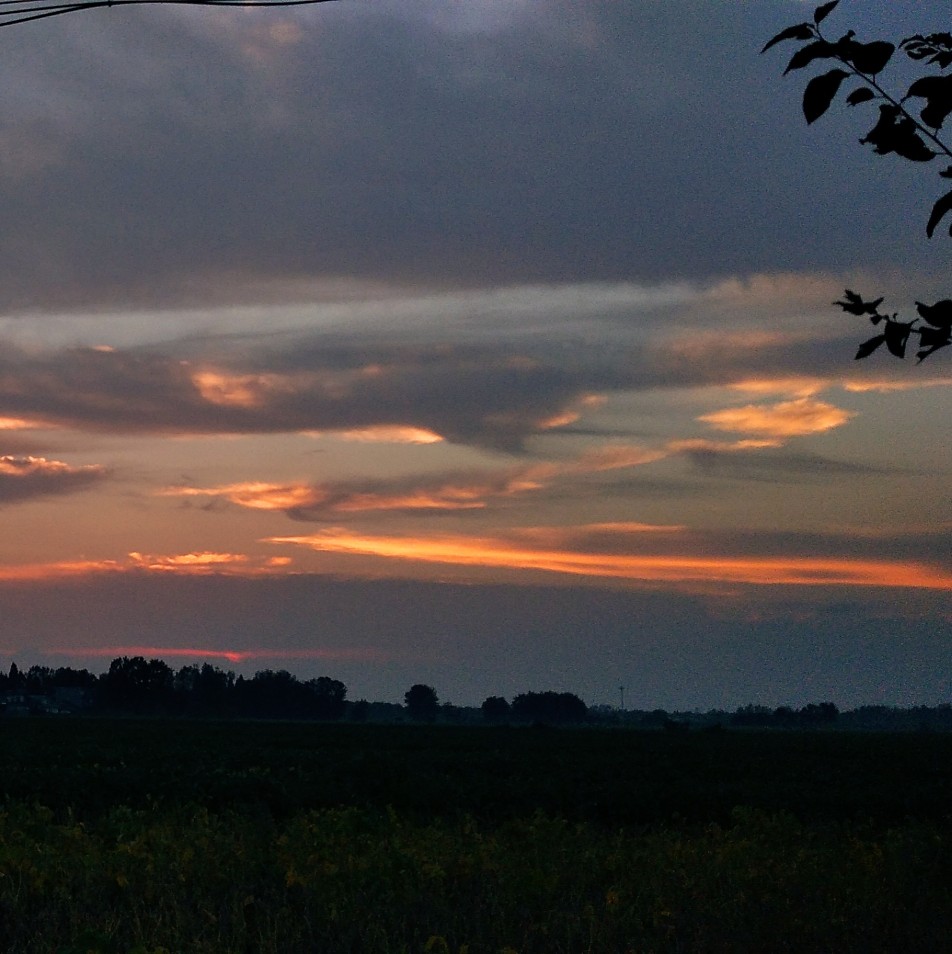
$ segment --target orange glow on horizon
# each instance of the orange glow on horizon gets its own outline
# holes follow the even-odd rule
[[[763,585],[836,585],[925,588],[952,591],[952,576],[930,566],[908,562],[801,557],[699,557],[687,555],[617,554],[536,548],[502,538],[446,536],[420,537],[386,537],[354,534],[338,527],[307,536],[267,538],[267,543],[300,545],[319,552],[367,555],[418,562],[514,570],[537,570],[595,578],[678,583],[696,581],[743,583]]]

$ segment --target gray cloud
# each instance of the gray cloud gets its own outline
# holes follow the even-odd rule
[[[441,328],[436,320],[420,332],[359,330],[353,334],[315,329],[277,335],[206,336],[147,347],[113,350],[75,348],[47,351],[7,348],[0,358],[0,409],[4,415],[90,431],[153,434],[239,434],[346,430],[385,425],[410,426],[430,430],[452,442],[519,452],[529,437],[547,433],[581,412],[589,395],[727,385],[746,379],[805,375],[843,377],[842,355],[851,351],[855,339],[798,340],[747,338],[744,331],[693,340],[689,331],[671,341],[641,340],[637,311],[626,334],[620,333],[610,345],[598,335],[583,336],[556,323],[549,333],[541,321],[529,337],[516,326],[493,341],[470,338],[464,326]],[[850,465],[780,456],[716,457],[701,448],[692,457],[697,463],[736,469],[749,459],[748,476],[813,471],[849,470]],[[634,419],[629,434],[643,427]],[[557,432],[573,433],[570,425]]]
[[[105,479],[109,475],[105,468],[93,465],[74,467],[59,461],[36,457],[6,456],[0,457],[0,505],[44,497],[70,494],[87,488]]]
[[[17,306],[183,301],[227,294],[227,275],[241,274],[243,282],[283,282],[319,275],[343,275],[431,285],[702,276],[770,269],[846,268],[878,261],[939,266],[941,250],[917,235],[914,210],[925,212],[935,183],[861,151],[849,120],[831,118],[822,130],[803,127],[796,81],[779,79],[783,61],[756,57],[765,37],[803,11],[797,3],[736,4],[699,0],[667,5],[542,0],[490,29],[449,27],[430,3],[326,5],[278,18],[275,12],[122,10],[19,28],[0,68],[0,177],[0,303]],[[941,7],[918,4],[916,29]]]
[[[819,455],[761,448],[755,450],[719,449],[713,445],[684,451],[684,455],[705,474],[723,476],[733,480],[744,479],[777,482],[800,482],[811,479],[821,481],[833,477],[850,477],[879,476],[889,473],[903,473],[900,468],[888,469],[849,461],[837,460]]]

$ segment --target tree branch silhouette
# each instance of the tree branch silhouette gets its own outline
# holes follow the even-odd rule
[[[946,72],[952,64],[952,33],[917,34],[902,40],[897,46],[910,59],[936,68],[935,72],[917,78],[900,98],[888,91],[877,79],[895,55],[897,45],[883,40],[860,43],[851,29],[835,42],[824,35],[821,25],[841,0],[832,0],[815,8],[813,19],[782,30],[765,44],[760,53],[788,40],[802,43],[787,65],[784,75],[825,59],[839,65],[810,79],[805,88],[802,106],[806,121],[810,125],[826,113],[846,80],[858,80],[860,84],[844,98],[848,108],[870,103],[879,105],[879,117],[860,144],[871,146],[877,155],[894,154],[910,162],[927,163],[938,157],[952,158],[952,150],[938,134],[952,110],[952,73]],[[882,325],[882,331],[859,346],[855,359],[866,358],[884,344],[893,356],[904,358],[911,334],[919,335],[919,347],[916,354],[919,363],[938,349],[952,345],[952,300],[947,299],[930,304],[916,302],[918,317],[906,322],[879,310],[884,298],[867,301],[848,288],[843,299],[833,303],[852,315],[866,315],[874,325]],[[952,209],[952,189],[936,200],[925,228],[929,239]],[[938,173],[941,178],[952,179],[952,164]],[[925,100],[925,106],[907,107],[910,100]]]

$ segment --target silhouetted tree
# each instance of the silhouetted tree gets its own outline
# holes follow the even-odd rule
[[[12,692],[22,692],[24,688],[25,682],[23,675],[17,666],[15,662],[11,662],[7,678],[7,689]]]
[[[800,709],[798,715],[801,724],[808,726],[828,725],[834,723],[840,714],[836,705],[831,702],[824,702],[819,704],[810,704]]]
[[[405,694],[404,699],[407,712],[411,718],[417,721],[435,721],[439,708],[439,701],[436,691],[430,686],[423,684],[414,684]]]
[[[509,720],[510,716],[510,705],[506,699],[498,696],[490,696],[484,700],[481,706],[482,718],[487,722],[495,724],[503,723]]]
[[[26,673],[24,683],[24,688],[26,692],[32,695],[44,695],[49,693],[52,687],[52,683],[54,671],[51,667],[36,665],[29,667]]]
[[[341,718],[345,712],[347,688],[343,682],[326,676],[322,676],[308,681],[304,684],[310,694],[309,715],[314,718],[322,720],[336,720]]]
[[[176,673],[174,681],[178,710],[186,714],[204,716],[218,716],[232,713],[234,706],[233,693],[235,678],[233,673],[224,671],[205,662],[201,667],[194,665],[184,666]]]
[[[113,660],[108,671],[98,681],[99,698],[101,705],[108,709],[141,714],[155,714],[168,711],[172,704],[174,689],[174,673],[166,663],[158,659],[146,660],[143,656],[127,657],[123,656]]]
[[[51,682],[54,688],[82,689],[91,689],[97,684],[97,677],[86,669],[74,669],[70,667],[60,667],[54,671]]]
[[[548,692],[528,692],[516,696],[511,705],[511,715],[515,720],[555,724],[584,722],[587,716],[587,706],[578,696],[567,692]]]
[[[952,34],[946,32],[912,36],[901,40],[898,46],[908,58],[932,70],[911,83],[903,96],[887,90],[878,78],[896,53],[896,44],[882,40],[860,43],[851,29],[835,41],[824,35],[821,25],[840,1],[832,0],[815,8],[813,19],[784,29],[766,43],[761,53],[784,41],[797,41],[802,44],[790,60],[783,75],[822,61],[834,67],[813,77],[804,88],[803,111],[808,124],[812,124],[827,111],[845,82],[853,86],[844,99],[849,108],[867,104],[878,106],[878,119],[860,143],[871,147],[878,155],[892,155],[924,165],[937,158],[952,159],[952,151],[938,135],[952,110],[952,74],[946,72],[952,64]],[[920,337],[916,357],[920,362],[937,350],[952,344],[952,298],[931,303],[915,302],[919,317],[907,322],[880,310],[884,298],[868,300],[848,288],[843,299],[834,303],[851,315],[866,316],[880,329],[876,335],[860,345],[855,358],[866,358],[884,344],[893,356],[904,358],[911,335]],[[929,238],[952,210],[952,189],[937,199],[925,228]],[[952,179],[952,165],[948,165],[937,174],[945,180]]]

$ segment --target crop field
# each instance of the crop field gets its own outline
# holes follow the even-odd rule
[[[175,952],[406,952],[410,954],[558,954],[562,952],[946,952],[952,936],[952,735],[747,732],[677,734],[628,731],[66,719],[0,722],[0,950],[7,952]]]

